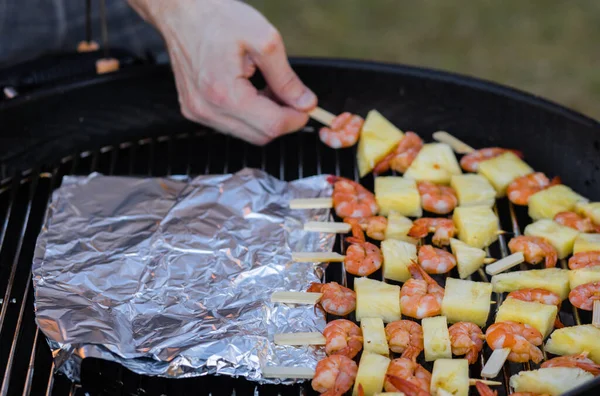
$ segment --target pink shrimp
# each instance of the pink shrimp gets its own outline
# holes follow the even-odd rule
[[[460,163],[461,167],[466,171],[471,172],[477,172],[479,169],[479,163],[486,160],[491,159],[500,155],[506,152],[511,152],[518,156],[522,158],[523,156],[521,152],[516,150],[493,147],[491,148],[485,148],[471,152],[472,153],[467,154],[461,158]]]
[[[544,173],[537,172],[522,176],[517,178],[510,183],[507,188],[507,195],[510,201],[516,205],[521,205],[523,206],[527,205],[529,197],[537,192],[538,192],[554,185],[560,184],[561,182],[560,178],[556,177],[551,180],[548,179]]]
[[[408,131],[398,144],[395,149],[380,161],[374,168],[373,173],[376,175],[387,172],[390,168],[398,172],[403,173],[409,168],[424,144],[421,138],[416,133]]]
[[[420,218],[415,220],[411,228],[408,233],[408,235],[414,238],[424,238],[430,232],[434,232],[432,240],[434,245],[439,246],[447,245],[450,243],[450,239],[456,234],[456,228],[452,220],[443,218]]]
[[[575,254],[569,259],[568,264],[569,268],[573,270],[587,267],[596,266],[600,266],[600,251],[587,251],[585,252],[580,252]]]
[[[388,383],[396,389],[406,395],[415,396],[431,396],[430,392],[416,385],[408,380],[398,376],[390,375],[386,375],[385,379],[385,383]]]
[[[418,356],[424,348],[423,331],[419,324],[410,320],[399,320],[387,324],[385,328],[386,337],[391,350],[396,353],[402,353],[401,357],[415,361]]]
[[[498,392],[493,390],[487,385],[481,381],[477,381],[475,385],[478,392],[480,396],[497,396]],[[548,394],[541,394],[529,392],[517,392],[515,393],[511,393],[510,396],[551,396]]]
[[[595,363],[595,362],[587,357],[588,353],[586,352],[576,355],[572,355],[556,357],[545,362],[540,366],[541,368],[554,367],[576,367],[589,372],[595,376],[600,376],[600,365]]]
[[[339,316],[344,316],[355,310],[356,306],[356,293],[352,290],[340,285],[335,282],[323,283],[312,283],[307,291],[310,292],[322,293],[320,303],[325,311],[331,314]]]
[[[460,356],[464,355],[470,364],[474,364],[476,362],[480,352],[483,347],[483,339],[486,339],[479,326],[471,322],[459,322],[454,324],[448,329],[450,337],[452,353],[455,355]]]
[[[518,236],[511,239],[508,245],[511,253],[522,252],[524,255],[525,261],[531,264],[536,264],[544,260],[546,268],[550,268],[555,267],[558,257],[558,253],[554,246],[545,239],[541,237],[525,236]]]
[[[567,212],[561,212],[555,215],[554,221],[560,224],[577,230],[581,232],[588,233],[596,233],[600,232],[600,226],[593,223],[591,219],[585,217],[573,212],[565,211]]]
[[[583,310],[591,311],[595,300],[600,300],[600,281],[582,284],[572,289],[569,294],[569,300],[573,306]]]
[[[405,282],[400,293],[400,300],[401,310],[404,315],[418,319],[440,315],[441,311],[441,305],[444,294],[444,289],[440,286],[417,264],[413,262],[408,268],[412,276],[412,278]]]
[[[343,112],[332,120],[330,127],[322,127],[319,132],[319,136],[322,142],[328,146],[335,149],[351,147],[351,146],[355,145],[360,135],[361,129],[364,123],[363,117],[347,112]]]
[[[354,323],[345,319],[338,319],[328,323],[322,332],[326,340],[326,347],[325,347],[327,355],[344,355],[351,359],[358,354],[362,348],[363,344],[362,330]]]
[[[314,376],[311,383],[312,387],[315,391],[327,396],[340,396],[350,389],[355,381],[358,369],[357,364],[351,359],[342,355],[333,355],[323,359],[317,363]]]
[[[418,261],[422,268],[429,274],[443,274],[448,272],[454,268],[457,264],[455,257],[450,253],[444,250],[435,248],[430,245],[424,245],[419,248],[418,255]]]
[[[405,358],[393,359],[389,365],[385,376],[391,376],[403,378],[409,382],[423,390],[429,390],[431,381],[431,373],[420,365],[412,360]],[[399,390],[391,382],[386,380],[384,384],[384,389],[388,392],[396,392]]]
[[[372,217],[361,218],[357,218],[359,224],[369,237],[376,240],[381,240],[385,239],[385,235],[387,227],[387,218],[382,216],[370,216]],[[353,218],[347,218],[343,221],[352,224]]]
[[[453,187],[439,185],[428,181],[417,182],[418,190],[421,196],[421,200],[422,206],[426,211],[438,214],[447,214],[453,211],[458,204],[458,199]]]
[[[363,218],[375,215],[379,209],[373,194],[358,183],[344,178],[334,176],[330,176],[327,180],[334,185],[333,197],[333,204],[337,215],[342,218],[351,217]]]
[[[511,321],[506,321],[493,324],[487,328],[486,335],[486,340],[491,349],[510,348],[511,352],[508,357],[509,361],[520,363],[528,362],[531,359],[534,363],[538,363],[543,359],[543,355],[541,351],[537,346],[541,345],[543,341],[543,336],[538,330],[529,325]]]
[[[363,232],[357,220],[351,221],[353,236],[345,239],[351,244],[346,251],[346,256],[344,260],[346,271],[351,274],[359,276],[367,276],[378,270],[381,266],[383,262],[383,256],[380,249],[376,245],[365,241]]]
[[[562,300],[559,295],[553,292],[544,289],[538,288],[526,288],[510,292],[507,297],[511,297],[519,300],[531,302],[537,302],[548,305],[555,305],[560,310]],[[560,320],[558,313],[554,323],[555,328],[561,328],[565,326]]]

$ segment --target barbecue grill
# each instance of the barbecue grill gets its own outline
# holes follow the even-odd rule
[[[0,395],[73,395],[95,394],[118,395],[241,394],[314,394],[308,382],[292,386],[258,385],[240,378],[205,377],[177,380],[136,375],[114,363],[92,359],[83,360],[81,385],[72,383],[63,375],[53,373],[52,357],[43,335],[35,326],[31,280],[31,262],[35,243],[52,190],[58,187],[64,175],[97,172],[114,175],[159,176],[175,174],[197,175],[234,172],[245,167],[260,168],[281,179],[290,180],[318,174],[334,174],[358,180],[354,149],[332,150],[321,144],[315,131],[318,125],[311,123],[299,133],[283,137],[264,147],[255,147],[186,121],[180,116],[175,86],[167,66],[146,65],[133,67],[111,75],[80,78],[63,83],[46,85],[9,101],[0,102],[0,128],[3,137],[0,156]],[[560,175],[565,183],[583,195],[597,200],[600,196],[600,124],[596,121],[552,103],[518,91],[483,81],[448,73],[411,67],[345,60],[293,59],[293,66],[307,85],[318,94],[321,106],[333,112],[348,111],[364,115],[374,107],[403,130],[413,130],[430,142],[433,131],[447,130],[473,147],[513,147],[522,150],[531,166],[550,175]],[[525,212],[502,199],[496,207],[503,230],[519,235],[529,220]],[[591,322],[590,314],[576,311],[566,300],[561,310],[561,319],[567,325]],[[331,264],[326,272],[326,281],[336,281],[351,287],[353,282],[337,264]],[[507,363],[499,378],[506,385],[498,388],[500,394],[508,393],[508,377],[520,370],[534,367]],[[508,234],[491,247],[491,254],[498,258],[508,254]],[[598,394],[600,382],[599,378],[571,395]],[[359,180],[368,188],[373,189],[373,176]],[[471,378],[479,377],[480,363],[471,368]],[[481,364],[492,353],[486,345]],[[343,241],[339,240],[334,250],[344,251]],[[380,270],[370,277],[382,279]],[[482,280],[476,273],[473,280]]]

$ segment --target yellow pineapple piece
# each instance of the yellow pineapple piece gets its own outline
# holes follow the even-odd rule
[[[594,224],[600,225],[600,202],[594,202],[590,203],[580,203],[576,204],[575,209],[576,212],[587,217],[591,219]]]
[[[541,219],[525,227],[524,234],[528,236],[532,236],[541,237],[545,239],[557,249],[559,258],[561,259],[566,257],[572,253],[575,240],[579,233],[579,231],[569,227],[561,225],[554,221],[549,219]]]
[[[413,223],[409,218],[402,215],[394,211],[390,211],[388,214],[387,225],[385,236],[386,239],[394,239],[401,240],[415,244],[417,244],[418,240],[414,238],[408,236],[408,233],[412,227]]]
[[[453,175],[451,179],[451,186],[456,192],[459,202],[459,206],[463,207],[472,206],[482,206],[493,207],[496,199],[496,191],[486,178],[478,174],[464,174],[462,175]]]
[[[411,276],[408,267],[412,261],[417,261],[417,249],[415,245],[404,241],[391,239],[387,239],[381,242],[381,250],[384,258],[383,273],[384,278],[402,282],[407,281]]]
[[[484,265],[484,260],[486,256],[486,252],[481,249],[473,247],[457,239],[451,238],[450,243],[452,253],[456,258],[459,277],[462,279],[466,278],[475,272]]]
[[[546,219],[553,219],[557,213],[565,211],[572,211],[576,205],[587,202],[585,198],[575,192],[570,188],[564,185],[556,185],[538,192],[530,196],[528,200],[529,212],[528,210],[529,215],[533,220]]]
[[[553,329],[554,323],[558,310],[555,305],[549,305],[536,302],[532,302],[524,301],[509,297],[503,303],[498,310],[496,317],[496,322],[513,321],[525,324],[529,324],[541,332],[544,337],[548,336]]]
[[[375,166],[389,153],[394,150],[404,135],[401,130],[396,127],[378,112],[372,109],[368,114],[362,128],[357,150],[357,160],[360,177],[363,177],[372,171]]]
[[[585,351],[589,352],[588,357],[598,364],[600,364],[600,329],[589,324],[583,325],[573,326],[557,329],[552,333],[545,346],[546,352],[558,355],[568,355],[579,354]]]
[[[417,156],[404,174],[405,177],[419,181],[428,181],[440,184],[449,184],[453,175],[460,175],[462,172],[455,155],[450,146],[443,143],[430,143],[424,145]]]
[[[576,253],[590,251],[600,251],[600,234],[580,233],[575,240],[573,248],[573,253]]]
[[[438,394],[438,390],[442,389],[451,394],[457,396],[468,396],[469,392],[469,365],[467,359],[439,359],[434,362],[430,387],[430,390],[433,395]]]
[[[392,211],[404,216],[417,217],[422,216],[422,211],[420,197],[415,180],[392,176],[378,177],[375,180],[375,197],[380,209],[380,214],[386,216]]]
[[[365,352],[376,353],[387,357],[389,354],[389,349],[384,326],[383,321],[379,318],[362,318],[360,325],[363,336],[363,348]]]
[[[425,359],[427,361],[432,361],[443,358],[451,359],[452,357],[450,339],[446,317],[442,316],[436,316],[438,317],[423,318],[421,322],[423,331]]]
[[[385,377],[390,361],[390,359],[381,355],[367,352],[364,352],[361,357],[355,382],[352,395],[354,396],[358,396],[358,385],[361,383],[365,396],[371,396],[380,392],[383,388]]]
[[[456,207],[453,214],[453,220],[455,225],[458,229],[458,239],[473,247],[482,248],[488,246],[498,239],[498,219],[491,208],[483,206],[476,206],[472,207]]]
[[[400,300],[400,286],[393,285],[363,277],[361,278],[356,278],[354,282],[354,287],[357,297],[356,309],[355,313],[357,322],[365,318],[380,318],[386,323],[392,322],[401,319]]]
[[[493,291],[498,293],[509,292],[525,288],[540,288],[551,291],[559,295],[563,300],[567,298],[569,293],[569,271],[558,268],[551,268],[549,269],[518,271],[511,272],[494,275],[491,280]]]
[[[447,278],[444,297],[442,301],[442,315],[444,315],[449,323],[454,323],[462,321],[467,321],[472,322],[482,327],[486,324],[490,308],[492,289],[492,285],[489,283],[469,281],[451,278]]]
[[[553,396],[557,396],[565,393],[593,379],[594,375],[586,371],[576,367],[551,367],[535,370],[523,371],[510,377],[510,386],[517,392],[521,392],[535,394],[547,394]]]
[[[497,193],[497,197],[502,197],[506,195],[506,190],[508,186],[514,179],[535,172],[532,168],[512,152],[506,152],[494,158],[480,162],[479,167],[479,173],[488,179],[495,189]]]
[[[587,267],[579,269],[569,271],[569,280],[570,288],[573,289],[578,286],[584,284],[600,281],[600,264],[595,266]]]

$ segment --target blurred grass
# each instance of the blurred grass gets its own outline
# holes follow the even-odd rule
[[[600,0],[565,1],[553,0],[455,0],[451,1],[433,0],[409,1],[389,0],[251,0],[247,2],[259,10],[282,32],[289,55],[342,57],[386,61],[437,68],[488,79],[536,94],[600,119]]]

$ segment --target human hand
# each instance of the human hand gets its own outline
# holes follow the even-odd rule
[[[132,6],[148,21],[154,24],[164,37],[169,53],[175,77],[181,110],[185,118],[202,123],[255,144],[265,144],[279,136],[300,129],[308,120],[307,112],[317,105],[317,97],[300,80],[289,65],[282,39],[278,31],[258,12],[250,6],[235,0],[175,0],[165,1],[143,0],[129,0]],[[259,92],[249,80],[258,67],[268,84],[267,92]]]

